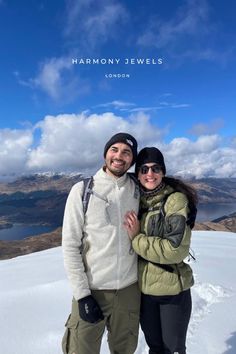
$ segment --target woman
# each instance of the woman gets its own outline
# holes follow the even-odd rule
[[[137,159],[135,172],[140,184],[141,197],[140,208],[140,223],[138,216],[133,212],[126,213],[125,225],[134,250],[139,256],[139,282],[142,294],[140,323],[149,347],[149,354],[186,354],[186,335],[192,307],[190,288],[194,282],[191,267],[183,261],[189,254],[191,234],[191,229],[188,223],[188,216],[190,208],[196,211],[197,196],[194,190],[179,180],[173,178],[165,177],[166,169],[162,153],[155,147],[141,149]]]

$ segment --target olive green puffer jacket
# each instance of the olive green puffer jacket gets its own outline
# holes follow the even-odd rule
[[[139,283],[141,291],[145,294],[154,295],[175,295],[190,288],[194,283],[192,271],[189,265],[183,261],[188,256],[189,252],[191,236],[191,229],[186,223],[188,212],[188,201],[186,196],[182,193],[178,192],[174,192],[173,188],[168,185],[154,196],[146,198],[142,196],[140,207],[148,210],[142,214],[141,223],[141,232],[133,239],[132,244],[134,250],[139,256]],[[167,195],[169,195],[164,205],[164,216],[160,208]]]

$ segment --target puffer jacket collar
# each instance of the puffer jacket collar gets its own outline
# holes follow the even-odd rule
[[[145,209],[146,208],[151,208],[155,206],[163,200],[167,195],[171,194],[174,190],[173,188],[168,185],[166,185],[164,189],[163,189],[158,193],[154,196],[147,198],[144,196],[141,197],[140,206]]]

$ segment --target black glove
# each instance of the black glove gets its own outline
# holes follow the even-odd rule
[[[78,299],[79,312],[80,316],[83,320],[87,322],[94,323],[99,322],[99,321],[104,319],[103,313],[102,313],[101,309],[95,299],[90,295],[86,297],[79,300]]]

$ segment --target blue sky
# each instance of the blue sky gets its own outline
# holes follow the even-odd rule
[[[17,1],[0,0],[0,78],[0,174],[20,173],[51,170],[78,170],[91,171],[100,166],[102,156],[101,152],[106,141],[112,134],[125,129],[136,136],[140,146],[155,145],[165,152],[170,172],[185,175],[225,177],[235,175],[236,139],[235,128],[236,26],[234,17],[236,6],[233,0],[198,0],[149,0],[145,1],[111,0],[72,0],[44,1],[28,0],[21,2]],[[100,64],[71,64],[73,60],[99,59]],[[119,60],[118,64],[101,64],[107,59]],[[114,78],[112,74],[124,74],[125,78]],[[147,60],[147,64],[136,64],[139,59]],[[127,57],[130,64],[124,64]],[[155,64],[160,59],[162,64]],[[131,58],[135,64],[130,63]]]

